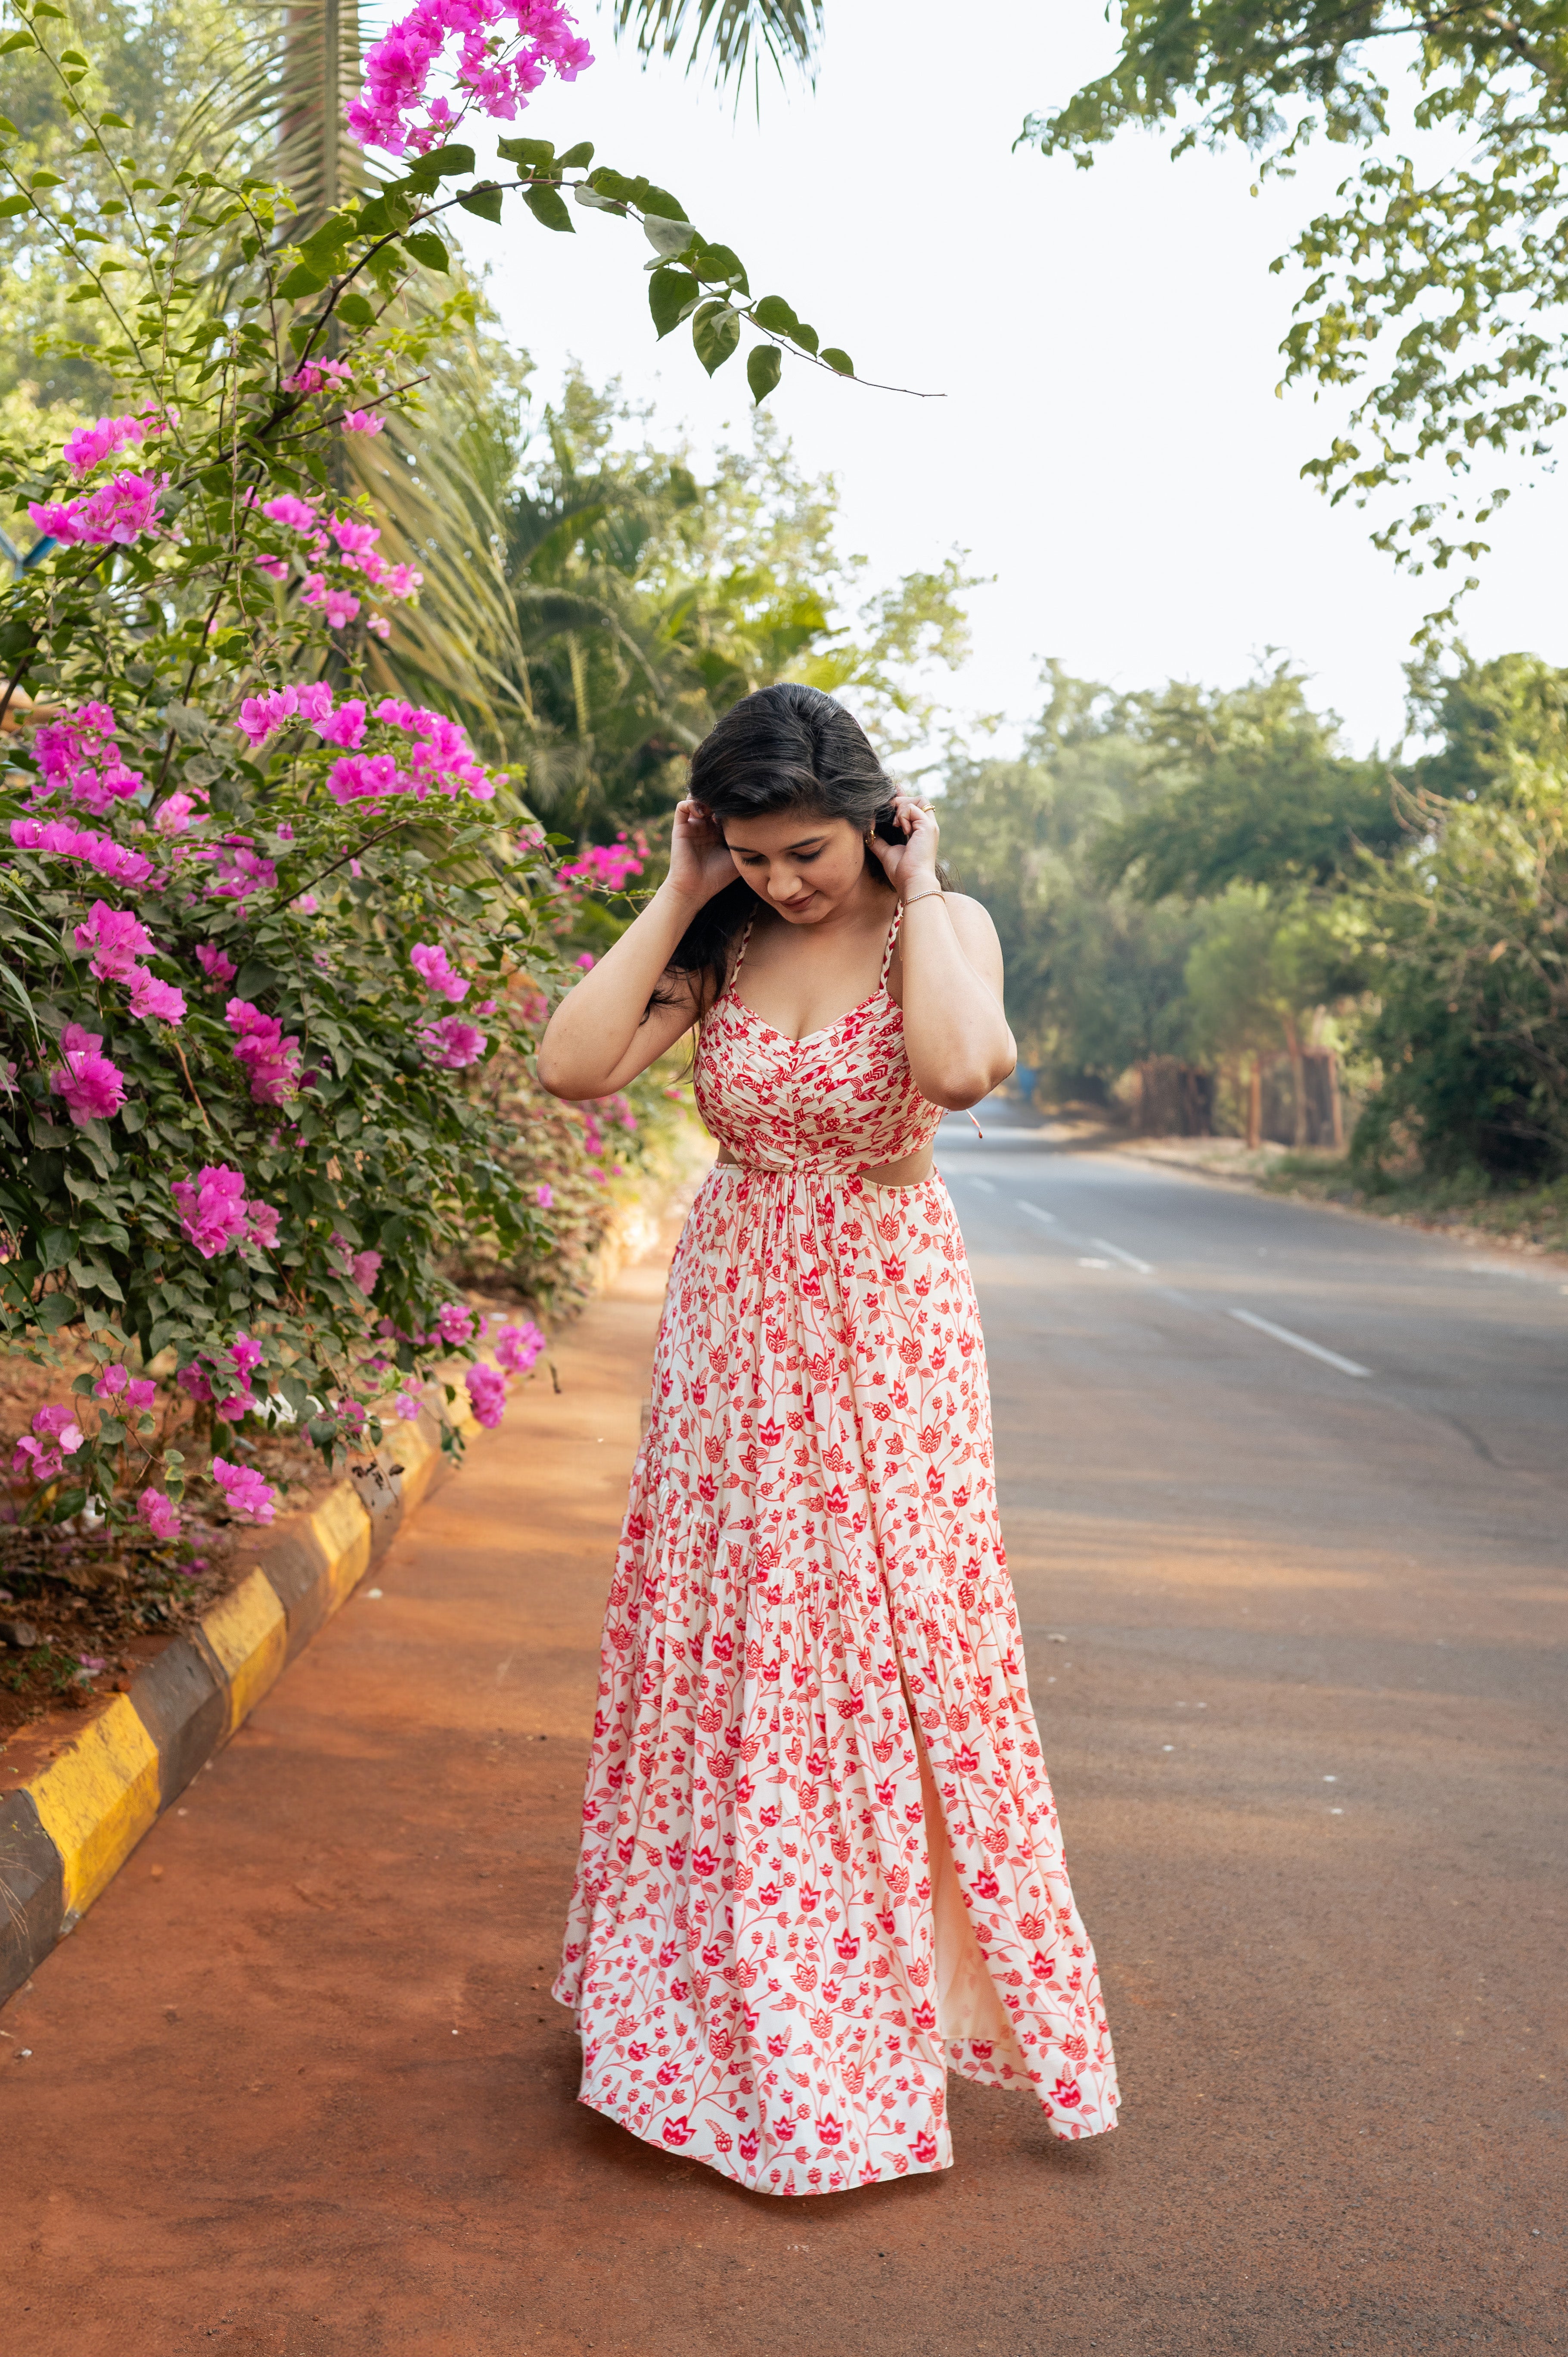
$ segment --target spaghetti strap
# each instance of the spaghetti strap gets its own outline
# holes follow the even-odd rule
[[[747,921],[742,934],[734,967],[724,995],[727,996],[734,993],[756,919],[754,914]]]
[[[879,986],[886,987],[894,949],[899,932],[904,906],[903,901],[899,900],[887,933],[879,978]]]

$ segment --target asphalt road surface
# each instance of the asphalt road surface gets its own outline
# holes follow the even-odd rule
[[[1559,1270],[1056,1144],[1007,1116],[946,1126],[940,1152],[975,1266],[990,1354],[1004,1528],[1076,1889],[1100,1952],[1126,2104],[1114,2136],[1059,2147],[1025,2098],[952,2083],[956,2168],[946,2175],[791,2204],[746,2194],[576,2107],[575,2038],[544,1993],[570,1873],[603,1598],[659,1301],[656,1266],[590,1311],[560,1357],[564,1393],[535,1385],[265,1703],[0,2025],[0,2341],[10,2357],[174,2357],[222,2343],[278,2357],[468,2357],[597,2350],[611,2357],[1051,2357],[1568,2349],[1563,1697],[1568,1641],[1568,1289]]]

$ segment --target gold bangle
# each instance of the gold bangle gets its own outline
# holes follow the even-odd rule
[[[945,888],[938,884],[920,893],[904,900],[902,906],[906,909],[930,897],[943,897]]]

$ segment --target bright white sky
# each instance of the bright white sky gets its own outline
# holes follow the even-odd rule
[[[1131,689],[1176,675],[1233,684],[1270,645],[1305,664],[1359,752],[1400,737],[1407,643],[1434,582],[1407,580],[1367,544],[1366,519],[1299,482],[1299,466],[1327,441],[1330,418],[1304,393],[1274,397],[1294,285],[1266,266],[1350,167],[1344,151],[1314,156],[1301,176],[1251,199],[1244,155],[1169,160],[1155,140],[1131,134],[1089,172],[1012,145],[1026,110],[1056,104],[1113,54],[1099,0],[996,0],[977,17],[922,0],[828,0],[828,35],[817,88],[764,86],[761,120],[671,68],[640,69],[592,7],[579,12],[599,61],[570,89],[551,82],[517,126],[565,145],[590,136],[601,161],[671,188],[705,234],[740,253],[755,292],[779,291],[868,377],[943,392],[944,401],[912,401],[789,364],[770,404],[807,468],[836,476],[845,548],[868,555],[874,587],[960,548],[993,584],[972,597],[975,653],[950,690],[956,713],[1031,714],[1038,661],[1055,653],[1075,673]],[[569,356],[656,408],[655,433],[690,436],[694,455],[744,433],[750,402],[738,356],[709,383],[682,329],[656,344],[645,304],[647,245],[631,225],[574,209],[576,236],[550,235],[509,206],[502,228],[464,221],[506,329],[535,357],[547,390]],[[1510,508],[1465,628],[1478,655],[1527,647],[1563,661],[1563,489],[1551,483]]]

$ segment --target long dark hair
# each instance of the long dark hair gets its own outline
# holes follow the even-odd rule
[[[698,747],[692,759],[689,792],[718,821],[753,819],[799,808],[847,821],[862,834],[871,829],[891,843],[905,840],[893,820],[893,786],[858,721],[831,696],[802,683],[779,683],[755,692],[732,706]],[[699,976],[698,1003],[704,1007],[724,989],[733,943],[757,909],[758,895],[739,877],[707,902],[681,938],[669,963],[671,974]],[[883,871],[868,852],[866,857],[882,882]]]

